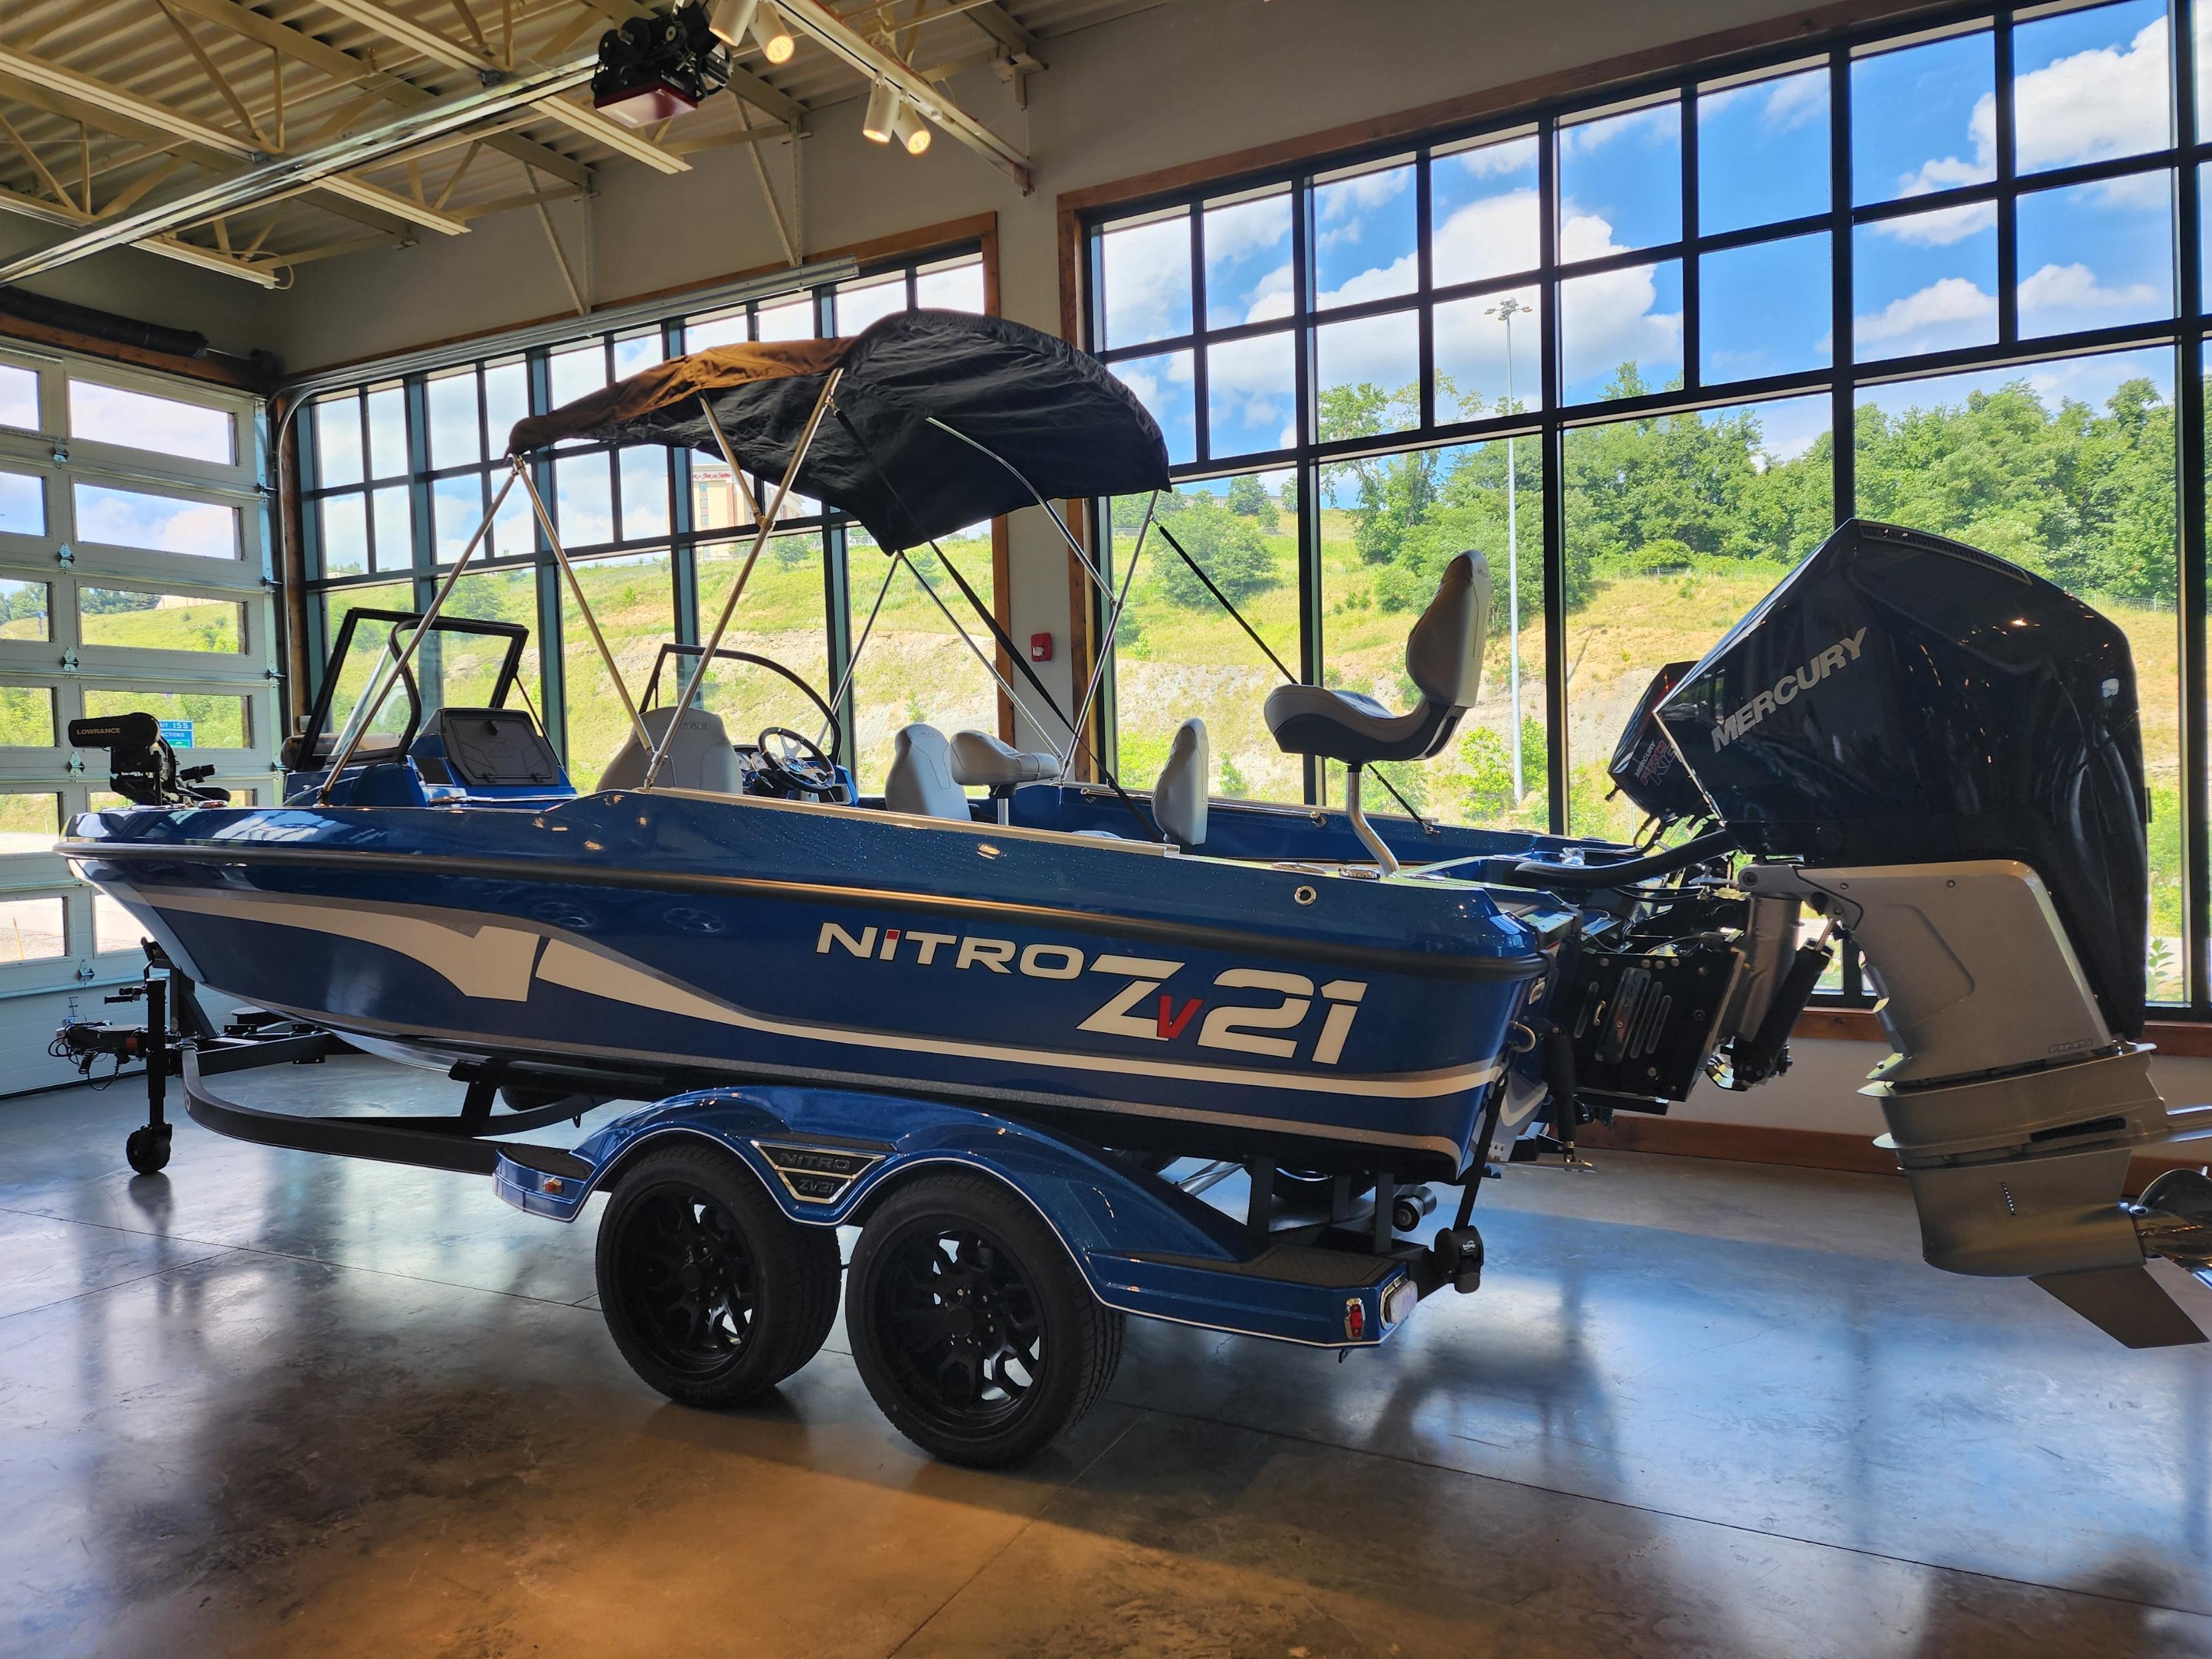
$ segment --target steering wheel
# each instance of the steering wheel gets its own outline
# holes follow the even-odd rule
[[[815,741],[789,728],[769,726],[761,732],[757,741],[761,760],[771,782],[782,788],[823,799],[842,795],[842,785],[831,762]]]

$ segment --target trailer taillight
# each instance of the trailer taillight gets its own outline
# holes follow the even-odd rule
[[[1344,1326],[1346,1340],[1356,1342],[1364,1340],[1366,1328],[1366,1315],[1364,1304],[1358,1297],[1346,1299]]]

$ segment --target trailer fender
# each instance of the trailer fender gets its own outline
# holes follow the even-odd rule
[[[805,1087],[775,1085],[704,1091],[673,1097],[620,1117],[573,1148],[559,1173],[503,1156],[496,1180],[501,1198],[534,1214],[572,1221],[592,1194],[612,1185],[638,1158],[686,1137],[720,1145],[750,1168],[783,1213],[802,1225],[860,1224],[880,1197],[933,1170],[969,1169],[998,1179],[1034,1207],[1062,1242],[1102,1304],[1128,1312],[1329,1346],[1371,1346],[1398,1322],[1384,1314],[1392,1274],[1315,1297],[1315,1289],[1247,1271],[1255,1247],[1236,1221],[1169,1182],[1100,1148],[980,1108],[915,1097]],[[1346,1319],[1347,1299],[1363,1304],[1358,1318]]]

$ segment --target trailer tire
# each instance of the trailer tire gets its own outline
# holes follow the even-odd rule
[[[799,1225],[779,1211],[747,1165],[720,1147],[699,1145],[654,1152],[623,1173],[609,1200],[599,1228],[595,1266],[604,1319],[619,1351],[641,1380],[678,1403],[714,1409],[739,1405],[761,1395],[805,1364],[820,1348],[836,1319],[842,1262],[835,1230]]]
[[[1121,1313],[1101,1304],[1061,1241],[1026,1202],[991,1177],[963,1173],[928,1176],[891,1194],[867,1220],[854,1253],[846,1318],[855,1363],[873,1400],[900,1433],[941,1460],[975,1467],[1002,1467],[1034,1455],[1086,1414],[1102,1396],[1119,1362],[1125,1323]]]

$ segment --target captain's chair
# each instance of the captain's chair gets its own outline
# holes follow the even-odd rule
[[[955,733],[950,745],[951,775],[958,785],[986,787],[995,805],[999,823],[1009,823],[1011,799],[1016,789],[1025,784],[1046,781],[1057,776],[1061,768],[1054,755],[1019,750],[993,736],[973,729]]]
[[[684,710],[655,781],[656,785],[725,794],[744,793],[744,779],[734,751],[719,716],[695,707]],[[642,786],[651,753],[634,730],[603,775],[598,786],[601,790],[633,789]],[[656,744],[678,712],[672,705],[643,710],[639,719]]]
[[[1408,635],[1406,667],[1421,696],[1420,703],[1405,714],[1395,714],[1365,695],[1311,685],[1280,686],[1269,694],[1264,717],[1280,749],[1288,753],[1334,759],[1347,767],[1346,805],[1356,831],[1385,870],[1395,870],[1397,862],[1366,823],[1358,800],[1361,770],[1370,763],[1425,759],[1441,751],[1478,694],[1492,593],[1489,569],[1480,554],[1468,550],[1452,559],[1431,601]]]
[[[1174,735],[1168,760],[1156,781],[1152,799],[1153,817],[1161,832],[1188,852],[1204,843],[1207,831],[1211,771],[1209,736],[1203,720],[1194,716],[1183,721]]]
[[[944,734],[924,722],[907,725],[896,734],[893,762],[886,776],[884,797],[887,809],[907,814],[968,821],[971,817],[968,798],[953,774],[950,748]]]

